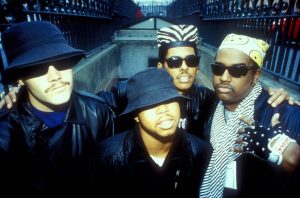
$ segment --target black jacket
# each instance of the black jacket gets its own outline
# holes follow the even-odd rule
[[[98,146],[99,142],[113,134],[113,119],[111,110],[96,96],[80,93],[73,91],[71,96],[70,103],[64,122],[60,125],[53,128],[48,128],[39,118],[32,114],[31,107],[25,92],[21,90],[19,95],[17,103],[12,110],[1,113],[0,120],[0,160],[1,180],[0,191],[6,190],[12,192],[48,193],[85,191],[93,182],[93,173],[95,165],[95,157],[98,152]]]
[[[204,123],[209,116],[210,111],[215,100],[215,93],[211,90],[205,87],[198,85],[194,84],[191,88],[189,92],[186,96],[192,99],[185,102],[187,103],[181,104],[181,115],[180,128],[201,138],[203,138]],[[126,85],[127,81],[121,81],[114,87],[112,87],[111,91],[102,91],[96,94],[101,97],[102,97],[115,113],[117,116],[125,110],[128,101],[126,94]],[[134,127],[134,122],[132,118],[127,116],[117,117],[115,122],[116,124],[116,133],[119,133],[125,131]]]
[[[100,159],[102,166],[97,170],[102,170],[99,174],[100,182],[100,186],[108,190],[112,198],[118,195],[125,197],[197,197],[199,187],[201,182],[211,154],[211,147],[207,143],[196,137],[179,130],[177,132],[174,143],[162,167],[158,166],[149,155],[137,129],[122,133],[106,140],[101,145],[101,151]],[[108,189],[113,189],[112,191]]]
[[[300,166],[298,169],[297,177],[295,174],[292,179],[288,177],[290,176],[278,166],[268,161],[262,160],[251,154],[247,154],[243,153],[240,157],[236,159],[237,163],[237,190],[231,190],[225,189],[224,197],[289,197],[288,194],[292,190],[296,190],[296,185],[299,186],[299,180]],[[254,106],[254,121],[265,126],[271,127],[271,118],[276,112],[280,113],[280,121],[283,127],[287,129],[290,129],[292,138],[296,140],[299,145],[300,139],[300,124],[299,120],[300,114],[300,107],[289,105],[285,102],[273,109],[267,102],[269,96],[267,92],[264,90],[256,100]],[[206,136],[208,142],[210,139],[211,124],[215,108],[212,108],[210,117],[206,126]],[[217,100],[214,106],[216,107],[218,102]]]
[[[194,84],[187,95],[191,100],[188,100],[185,105],[182,105],[181,116],[182,119],[186,118],[187,120],[187,125],[185,130],[188,132],[193,134],[203,139],[204,139],[204,126],[206,122],[210,115],[211,110],[215,104],[216,98],[214,91],[202,86]]]

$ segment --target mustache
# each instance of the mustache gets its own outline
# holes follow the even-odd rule
[[[176,77],[178,79],[182,77],[182,76],[186,76],[190,78],[192,77],[192,75],[188,73],[183,73],[179,75]]]
[[[44,92],[47,93],[56,88],[61,86],[70,85],[70,82],[66,81],[59,81],[61,82],[57,82],[50,85]]]
[[[218,84],[214,87],[217,88],[227,88],[233,90],[231,91],[235,91],[234,87],[233,87],[229,84],[225,84],[222,83]]]

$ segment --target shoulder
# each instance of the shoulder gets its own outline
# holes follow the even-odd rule
[[[74,91],[76,96],[80,99],[86,101],[84,102],[89,102],[100,103],[105,104],[105,100],[101,97],[96,95],[95,94],[84,91]]]
[[[210,94],[214,93],[214,91],[208,88],[198,84],[194,84],[192,88],[192,90],[196,93],[203,93]]]
[[[299,131],[300,131],[300,124],[299,120],[300,114],[300,106],[295,105],[291,105],[286,102],[287,103],[282,104],[275,108],[274,112],[277,113],[281,114],[280,115],[279,119],[282,124],[283,125],[292,130]]]
[[[202,103],[206,103],[213,104],[216,99],[216,95],[214,91],[206,87],[200,85],[194,84],[191,89],[191,90],[188,95],[194,102],[197,101],[201,102],[202,100]]]
[[[91,93],[83,91],[74,91],[75,97],[76,98],[79,105],[84,109],[83,107],[85,107],[85,109],[90,109],[94,111],[99,111],[101,108],[101,112],[105,112],[106,111],[111,114],[114,115],[114,113],[112,109],[108,106],[105,100],[101,97]]]
[[[105,140],[102,142],[100,144],[99,150],[100,154],[99,156],[100,162],[103,166],[104,170],[108,168],[109,169],[113,169],[117,167],[119,168],[124,167],[126,166],[127,158],[126,144],[125,142],[128,135],[128,132],[123,132]]]
[[[210,144],[207,142],[194,135],[190,134],[191,133],[182,132],[184,137],[188,141],[191,146],[193,153],[210,153],[212,152],[212,148]]]
[[[108,156],[112,156],[117,154],[121,152],[122,152],[126,137],[127,137],[129,132],[127,131],[122,133],[121,133],[114,136],[106,139],[100,143],[100,150],[101,154],[103,157]]]
[[[274,108],[270,105],[269,105],[267,101],[269,98],[270,97],[266,91],[263,91],[260,95],[256,100],[255,104],[255,108],[256,114],[262,114],[265,116],[270,115],[268,116],[273,116],[274,113],[279,113],[281,118],[285,117],[289,117],[290,119],[295,118],[299,118],[300,114],[300,107],[296,105],[291,105],[286,101],[283,102],[276,107]]]

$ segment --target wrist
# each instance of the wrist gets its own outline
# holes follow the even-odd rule
[[[292,139],[288,136],[283,133],[282,134],[278,134],[271,139],[268,144],[268,149],[273,153],[277,155],[282,155],[283,152],[288,145],[289,143],[294,142],[296,141]]]
[[[269,154],[268,161],[269,161],[278,165],[282,165],[281,164],[283,160],[283,156],[281,155],[276,154],[272,152]]]

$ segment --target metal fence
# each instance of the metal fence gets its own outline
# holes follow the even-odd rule
[[[178,21],[192,23],[199,27],[199,36],[203,38],[203,42],[217,48],[225,35],[231,32],[245,34],[263,39],[271,45],[270,49],[271,55],[265,63],[263,70],[273,75],[275,79],[284,79],[296,85],[300,88],[300,0],[213,0],[204,1],[200,0],[176,0],[168,7],[167,16]]]
[[[49,21],[57,25],[63,32],[66,38],[72,46],[89,51],[94,49],[110,41],[114,31],[119,28],[134,22],[136,13],[139,8],[133,1],[129,0],[33,0],[27,0],[19,1],[15,0],[7,1],[0,0],[2,2],[0,6],[1,14],[10,21],[6,21],[7,23],[11,23],[23,21],[31,21],[44,20]],[[4,24],[3,16],[0,23]]]
[[[9,26],[14,23],[24,21],[36,21],[45,20],[57,25],[62,31],[69,44],[74,47],[90,52],[106,44],[111,41],[114,31],[124,26],[126,26],[136,22],[136,13],[140,8],[131,0],[21,0],[0,0],[0,32],[4,31]],[[2,57],[0,64],[0,74],[5,65],[5,57]],[[0,91],[2,89],[0,85]]]

